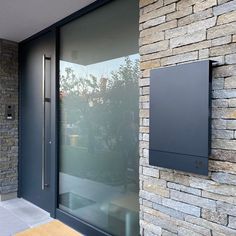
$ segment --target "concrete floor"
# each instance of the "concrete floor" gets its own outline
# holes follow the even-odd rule
[[[34,205],[22,199],[12,199],[14,200],[3,201],[5,202],[0,202],[0,236],[13,236],[15,233],[20,232],[29,228],[32,228],[38,225],[51,221],[52,219],[48,213]]]

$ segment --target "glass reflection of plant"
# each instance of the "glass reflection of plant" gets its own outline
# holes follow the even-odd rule
[[[137,176],[138,172],[138,110],[139,90],[138,86],[139,70],[139,60],[133,61],[127,57],[123,65],[120,65],[118,70],[112,72],[110,78],[101,78],[99,79],[92,75],[87,78],[77,78],[71,68],[66,68],[66,74],[61,76],[60,81],[60,87],[63,117],[63,120],[65,124],[74,126],[73,131],[79,135],[79,142],[78,146],[82,146],[87,147],[88,153],[98,155],[99,152],[110,152],[123,163],[122,166],[123,171],[120,170],[123,180],[125,181],[128,167],[132,167]]]

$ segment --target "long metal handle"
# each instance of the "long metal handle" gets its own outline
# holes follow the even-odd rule
[[[46,163],[45,159],[46,155],[45,140],[45,102],[48,101],[48,98],[45,98],[45,86],[46,82],[45,81],[46,77],[45,64],[46,60],[51,60],[51,58],[46,56],[45,54],[43,55],[42,64],[42,99],[43,116],[42,123],[43,123],[42,126],[42,190],[43,190],[49,185],[45,183],[45,167]]]

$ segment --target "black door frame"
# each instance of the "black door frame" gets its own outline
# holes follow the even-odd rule
[[[51,215],[52,217],[60,220],[75,229],[86,235],[101,236],[106,236],[111,235],[89,223],[77,218],[70,214],[58,208],[59,184],[59,159],[60,151],[59,153],[60,141],[59,139],[60,135],[60,127],[59,123],[60,117],[60,106],[59,99],[60,101],[59,84],[59,74],[60,70],[59,66],[60,54],[60,28],[64,25],[85,15],[115,0],[98,0],[93,3],[80,10],[61,20],[52,25],[36,34],[26,39],[19,43],[19,62],[20,62],[22,56],[21,49],[24,44],[39,37],[48,32],[53,32],[55,36],[55,63],[56,61],[55,70],[55,78],[52,78],[52,85],[55,89],[55,94],[54,98],[55,106],[52,110],[52,115],[55,120],[55,124],[52,130],[52,140],[55,139],[55,144],[52,148],[52,159],[55,164],[51,170],[55,177],[55,184],[53,193],[54,195],[54,200],[52,204],[54,205],[54,210]],[[20,141],[19,144],[19,151],[18,182],[20,183],[22,174],[21,171],[21,164],[22,166],[21,155],[22,155]],[[21,71],[21,67],[20,63],[19,64],[19,101],[22,99],[20,98],[21,90],[21,80],[22,76]],[[21,116],[19,112],[19,141],[21,136]],[[18,193],[18,197],[21,197],[21,185],[19,183]],[[19,110],[21,110],[20,105],[21,103],[19,102]]]

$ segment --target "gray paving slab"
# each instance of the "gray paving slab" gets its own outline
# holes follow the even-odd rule
[[[15,199],[7,201],[3,202],[0,202],[0,236],[13,236],[15,233],[20,232],[27,229],[27,228],[31,228],[41,224],[46,223],[52,220],[51,216],[47,212],[28,202],[23,199]]]

